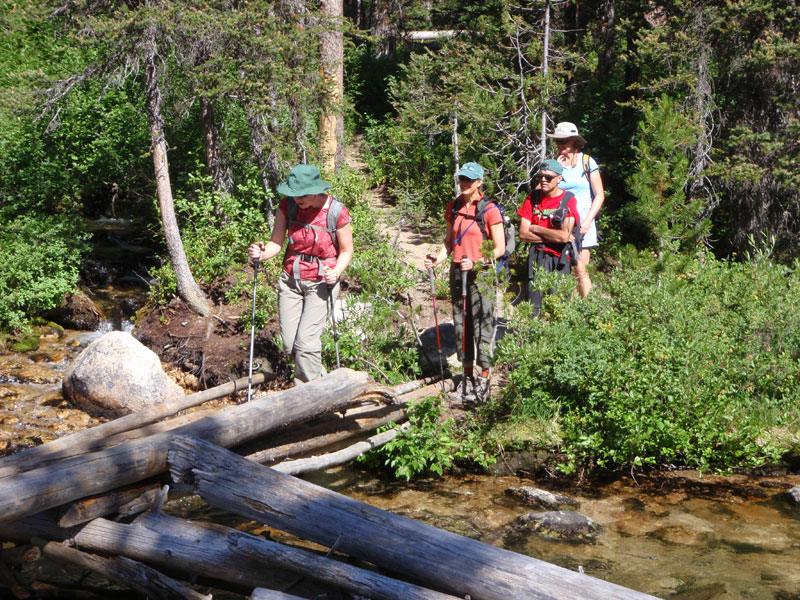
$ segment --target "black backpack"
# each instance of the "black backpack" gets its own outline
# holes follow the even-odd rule
[[[457,199],[453,208],[453,215],[458,214],[464,218],[478,224],[484,240],[489,238],[485,226],[484,214],[492,204],[496,205],[500,211],[502,218],[503,227],[505,236],[505,252],[498,260],[497,272],[506,267],[510,256],[514,251],[516,247],[516,229],[514,225],[506,214],[505,209],[502,204],[490,198],[484,196],[477,204],[475,215],[467,215],[460,212],[464,205],[463,199]],[[453,244],[457,244],[466,232],[466,229]]]
[[[573,241],[565,244],[561,251],[562,255],[566,252],[569,256],[570,262],[572,266],[576,265],[581,248],[582,236],[580,232],[580,223],[577,219],[572,231]],[[559,207],[549,215],[550,222],[558,228],[560,228],[564,219],[569,216],[568,202],[575,196],[567,190],[563,195],[560,201]],[[539,201],[536,206],[540,203],[542,199],[541,192],[539,192]]]

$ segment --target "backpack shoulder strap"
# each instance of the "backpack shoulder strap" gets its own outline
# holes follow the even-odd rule
[[[591,159],[590,155],[583,153],[583,170],[588,182],[589,186],[590,195],[590,199],[593,200],[595,195],[591,181],[590,159]]]
[[[328,209],[327,218],[327,229],[331,236],[334,246],[338,249],[338,241],[336,235],[338,221],[344,206],[342,202],[333,196],[331,196],[331,203]]]

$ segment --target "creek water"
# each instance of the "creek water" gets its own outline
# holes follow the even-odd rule
[[[507,475],[482,475],[452,476],[408,482],[390,482],[359,469],[357,465],[309,475],[310,481],[386,510],[470,537],[664,598],[679,600],[800,600],[800,508],[791,506],[782,492],[800,482],[800,474],[782,473],[771,476],[698,477],[696,473],[676,471],[655,480],[635,482],[630,476],[605,483],[555,489],[553,482],[529,480]],[[44,332],[39,349],[28,353],[0,355],[0,455],[21,446],[39,443],[97,423],[82,411],[72,408],[60,393],[64,371],[84,347],[103,332]],[[540,487],[572,497],[580,503],[578,511],[602,525],[595,541],[579,543],[530,535],[509,535],[509,524],[520,515],[537,510],[506,495],[505,489],[527,485]],[[168,504],[167,511],[202,520],[212,514],[197,498]],[[108,290],[108,297],[119,301],[119,296],[140,291]]]

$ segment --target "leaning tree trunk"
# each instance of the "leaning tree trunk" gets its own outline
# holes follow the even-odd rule
[[[196,283],[190,270],[182,242],[175,213],[168,168],[167,149],[164,135],[161,105],[161,94],[158,80],[156,34],[156,27],[151,24],[144,29],[145,75],[147,99],[147,110],[151,136],[152,150],[157,191],[162,223],[171,264],[176,276],[178,295],[196,312],[204,316],[211,314],[211,303]]]
[[[343,94],[343,35],[341,29],[341,22],[343,14],[343,0],[322,0],[321,7],[327,18],[325,31],[321,35],[321,57],[323,77],[323,112],[321,126],[321,135],[324,166],[331,173],[343,162],[343,116],[342,112]]]

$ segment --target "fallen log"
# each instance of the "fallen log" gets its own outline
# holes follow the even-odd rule
[[[273,468],[283,473],[294,475],[322,470],[346,463],[358,457],[371,450],[381,447],[409,428],[411,424],[407,423],[399,427],[381,433],[337,451],[318,456],[286,461],[273,466]]]
[[[120,555],[154,564],[162,568],[176,569],[188,574],[208,574],[221,581],[255,587],[271,586],[274,576],[266,566],[290,571],[320,582],[377,600],[456,600],[453,597],[325,557],[308,550],[289,546],[216,524],[195,522],[162,515],[143,514],[129,525],[98,519],[84,526],[73,538],[78,546],[91,551]]]
[[[341,552],[403,574],[424,585],[458,596],[469,594],[473,600],[506,600],[510,598],[542,599],[625,600],[653,600],[651,596],[513,552],[492,546],[384,511],[252,462],[202,440],[176,437],[171,445],[168,457],[172,477],[177,481],[193,484],[206,503],[328,546],[343,535],[338,547]]]
[[[12,455],[0,459],[0,479],[46,465],[50,462],[98,450],[108,446],[107,439],[112,436],[148,425],[168,416],[174,415],[181,411],[236,392],[247,387],[248,378],[241,378],[232,382],[193,394],[176,398],[142,411],[124,416],[83,431],[77,432],[42,445],[26,449]],[[253,374],[253,384],[264,383],[264,373]]]
[[[12,520],[59,506],[93,494],[98,494],[154,476],[166,470],[166,456],[170,441],[176,434],[194,436],[224,447],[238,445],[278,428],[303,422],[318,415],[343,409],[365,391],[370,382],[368,374],[342,368],[307,384],[256,398],[248,403],[221,410],[213,415],[171,431],[124,443],[104,450],[66,459],[4,479],[0,488],[0,522]]]
[[[75,565],[87,569],[132,588],[153,600],[212,600],[212,596],[202,594],[146,565],[124,557],[105,558],[89,554],[56,542],[48,542],[43,544],[43,553],[49,558],[58,562]]]
[[[335,417],[313,426],[296,429],[288,434],[280,435],[263,442],[269,447],[262,450],[247,454],[248,459],[262,464],[275,462],[309,454],[309,453],[338,444],[358,436],[363,436],[381,426],[393,421],[401,421],[406,419],[406,410],[404,405],[381,406],[373,411],[347,414],[343,417]]]

